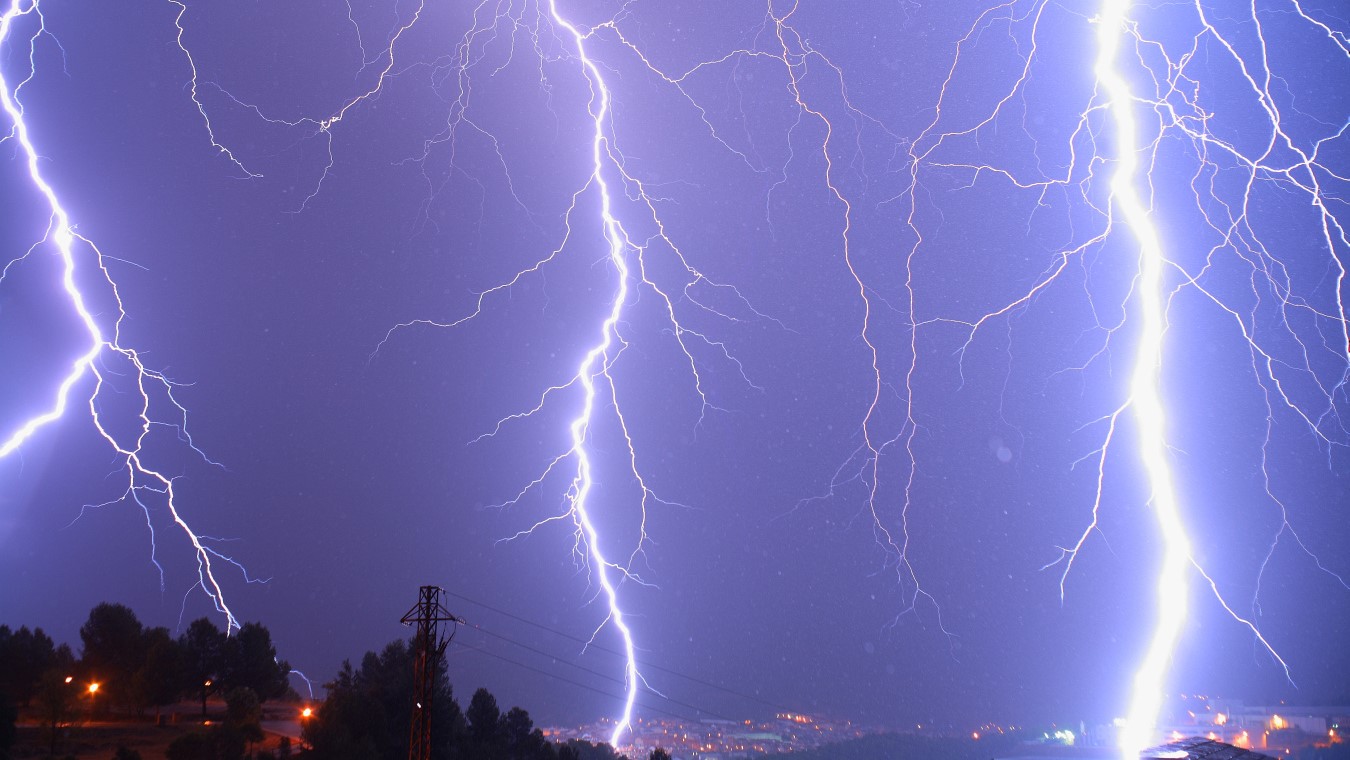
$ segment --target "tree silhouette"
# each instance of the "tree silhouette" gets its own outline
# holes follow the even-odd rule
[[[501,713],[494,696],[485,688],[479,688],[472,696],[469,706],[466,711],[470,736],[479,747],[485,750],[499,744]]]
[[[202,731],[194,731],[175,738],[168,746],[165,753],[167,760],[218,760],[221,756],[217,745],[216,734],[212,732]]]
[[[144,659],[131,678],[132,695],[138,712],[147,707],[155,707],[158,715],[159,709],[175,702],[188,685],[186,677],[183,653],[166,628],[159,627],[146,630],[142,644]]]
[[[34,701],[39,719],[50,730],[50,755],[55,757],[61,729],[72,722],[75,716],[77,687],[69,682],[61,670],[51,669],[42,675]]]
[[[227,708],[224,729],[224,743],[228,746],[236,746],[240,743],[254,744],[263,740],[264,736],[260,724],[262,713],[261,701],[256,693],[245,687],[238,687],[226,693],[225,698]]]
[[[58,651],[51,640],[40,627],[30,631],[26,626],[13,631],[7,626],[0,626],[0,691],[23,706],[28,706],[37,690],[39,680],[44,671],[58,665]]]
[[[233,637],[229,637],[222,645],[220,681],[226,689],[249,688],[263,701],[284,696],[288,688],[289,664],[279,661],[268,630],[260,623],[245,623]]]
[[[564,749],[569,749],[576,760],[627,760],[626,756],[618,755],[609,744],[595,744],[580,740],[570,740],[566,746],[558,749],[560,759],[565,756],[562,753]]]
[[[528,713],[520,707],[512,707],[500,720],[501,731],[506,747],[506,756],[512,760],[531,760],[552,755],[551,746],[540,730],[534,729],[532,721]]]
[[[0,691],[0,758],[7,758],[9,750],[17,739],[17,727],[18,709],[10,700],[8,696],[4,691]]]
[[[132,676],[144,661],[144,644],[143,627],[131,609],[121,604],[101,603],[91,610],[88,620],[79,630],[83,646],[81,661],[92,678],[101,683],[100,693],[106,692],[110,701],[120,706],[129,706],[133,704]]]
[[[357,670],[349,661],[344,663],[336,678],[325,686],[329,695],[304,728],[304,739],[313,749],[313,757],[336,760],[379,758],[386,760],[402,760],[407,757],[413,693],[413,649],[402,640],[390,643],[379,654],[367,652]],[[465,741],[464,721],[445,675],[445,663],[442,657],[437,663],[436,692],[433,703],[432,730],[432,757],[438,760],[476,757],[464,754],[454,755],[452,747],[461,747]]]
[[[209,618],[204,617],[192,622],[179,639],[179,646],[183,657],[186,676],[193,689],[200,690],[202,718],[206,717],[206,701],[211,682],[218,677],[221,666],[226,637]]]

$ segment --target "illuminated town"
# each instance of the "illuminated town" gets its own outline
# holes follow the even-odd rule
[[[784,712],[769,720],[736,722],[725,720],[635,719],[631,739],[618,749],[630,757],[646,757],[653,749],[662,748],[675,760],[731,760],[797,752],[895,730],[804,714]],[[1290,756],[1309,748],[1342,744],[1342,727],[1350,724],[1350,706],[1245,705],[1242,701],[1187,694],[1178,696],[1177,709],[1160,723],[1156,741],[1163,744],[1198,737],[1275,756]],[[987,723],[964,732],[948,727],[917,725],[905,729],[904,734],[952,738],[963,736],[975,741],[1009,736],[1018,738],[1015,747],[1002,757],[1019,760],[1050,754],[1065,758],[1114,757],[1121,721],[1097,726],[1081,723],[1068,727],[1055,725],[1035,730],[1022,726]],[[552,741],[562,743],[574,740],[602,743],[615,729],[612,721],[604,720],[575,728],[548,728],[543,733]]]
[[[1159,728],[1165,739],[1172,740],[1193,736],[1203,736],[1212,740],[1273,754],[1292,754],[1303,748],[1342,743],[1342,726],[1350,722],[1350,706],[1248,705],[1239,700],[1220,699],[1202,695],[1182,695],[1181,708],[1171,721],[1161,723]]]
[[[253,3],[3,0],[0,4],[0,630],[0,760],[759,760],[1350,760],[1350,646],[1350,0],[960,0],[717,0],[379,0]]]
[[[663,748],[675,758],[686,760],[719,760],[805,750],[881,732],[878,728],[866,727],[844,720],[833,720],[796,713],[779,713],[772,720],[735,722],[726,720],[689,721],[674,719],[635,719],[631,739],[619,750],[633,757],[643,757],[656,748]],[[556,743],[577,739],[599,743],[612,735],[613,723],[606,720],[574,729],[562,728],[545,729],[545,735]]]

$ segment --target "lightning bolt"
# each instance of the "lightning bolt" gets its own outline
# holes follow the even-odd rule
[[[626,581],[645,583],[633,570],[648,540],[647,523],[649,500],[660,500],[649,486],[638,465],[637,451],[616,391],[617,385],[612,369],[628,343],[620,328],[635,285],[656,295],[693,380],[693,391],[701,401],[700,425],[708,409],[715,409],[705,392],[690,342],[701,341],[741,368],[724,344],[685,326],[677,315],[675,297],[647,273],[646,257],[657,244],[665,247],[688,277],[679,291],[698,308],[722,317],[727,316],[698,302],[695,292],[699,286],[726,290],[694,268],[666,231],[654,199],[640,180],[626,169],[622,154],[614,144],[613,97],[599,66],[588,52],[587,41],[600,30],[612,32],[626,44],[613,19],[586,30],[564,17],[555,0],[547,2],[547,16],[568,41],[585,76],[590,94],[587,110],[590,117],[590,173],[586,184],[575,193],[567,213],[564,243],[543,260],[481,296],[471,318],[480,314],[484,297],[508,288],[553,260],[573,236],[572,216],[580,196],[590,187],[599,195],[599,221],[615,283],[607,315],[600,325],[598,340],[586,351],[574,376],[567,383],[547,389],[532,410],[503,419],[489,435],[496,435],[504,423],[540,412],[553,392],[580,385],[582,397],[581,407],[569,425],[571,448],[553,459],[541,474],[505,505],[513,504],[567,461],[576,463],[566,494],[567,511],[544,519],[505,540],[516,539],[554,521],[571,520],[576,534],[575,550],[592,574],[606,605],[606,616],[591,637],[611,625],[621,639],[624,658],[624,700],[610,737],[610,745],[619,746],[632,726],[634,704],[640,688],[650,688],[638,669],[634,631],[625,618],[619,587]],[[625,562],[608,559],[591,501],[593,478],[592,430],[602,398],[620,428],[628,460],[628,470],[640,489],[638,534]],[[650,238],[640,243],[619,219],[609,173],[626,189],[625,198],[636,201],[654,229]],[[472,31],[460,49],[468,51]]]
[[[1119,749],[1130,760],[1152,742],[1177,644],[1193,605],[1188,588],[1199,579],[1218,603],[1292,679],[1289,666],[1255,621],[1260,612],[1260,582],[1281,540],[1289,540],[1319,569],[1350,588],[1303,540],[1277,490],[1268,462],[1278,409],[1288,411],[1330,455],[1348,444],[1342,406],[1350,364],[1345,305],[1345,228],[1334,211],[1344,176],[1325,158],[1350,125],[1317,121],[1315,139],[1297,138],[1286,125],[1285,110],[1311,121],[1307,114],[1281,102],[1262,16],[1298,19],[1347,59],[1346,37],[1293,0],[1272,11],[1250,4],[1247,17],[1225,18],[1225,24],[1243,24],[1254,43],[1238,44],[1198,1],[1168,9],[1191,18],[1166,17],[1170,44],[1184,43],[1179,52],[1147,34],[1135,13],[1146,7],[1126,0],[1104,0],[1088,23],[1094,30],[1093,94],[1059,152],[1067,161],[1057,168],[1029,128],[1029,90],[1037,80],[1034,71],[1058,5],[1013,0],[983,11],[960,40],[929,126],[912,142],[907,222],[915,240],[907,259],[907,288],[913,288],[916,260],[927,244],[920,197],[930,173],[964,178],[960,190],[993,183],[1034,194],[1036,214],[1057,204],[1089,210],[1097,219],[1091,234],[1076,234],[1026,290],[992,310],[970,317],[921,314],[909,303],[914,333],[954,327],[965,337],[956,347],[962,374],[967,351],[994,322],[1011,323],[1043,299],[1077,285],[1085,292],[1095,323],[1086,331],[1104,336],[1076,372],[1109,357],[1111,343],[1127,333],[1134,340],[1128,383],[1119,405],[1085,427],[1103,426],[1099,447],[1078,461],[1096,460],[1095,488],[1089,523],[1047,568],[1061,565],[1060,593],[1089,539],[1101,532],[1099,518],[1107,483],[1106,462],[1118,447],[1119,429],[1131,421],[1161,549],[1161,562],[1153,578],[1156,608],[1151,633],[1135,675]],[[1279,523],[1256,578],[1252,615],[1242,615],[1195,555],[1178,489],[1171,445],[1165,369],[1172,305],[1182,294],[1193,294],[1228,320],[1251,359],[1251,376],[1266,402],[1266,433],[1257,468]],[[1315,212],[1330,285],[1299,291],[1289,265],[1258,232],[1253,205],[1267,186],[1304,198]],[[1201,229],[1216,239],[1197,264],[1180,255],[1170,255],[1157,221],[1156,200],[1172,181],[1163,149],[1179,144],[1195,162],[1190,184]],[[963,58],[997,29],[1004,29],[1021,62],[991,105],[973,113],[950,102],[963,70]],[[1235,131],[1204,100],[1214,76],[1208,54],[1232,67],[1266,121],[1257,123],[1260,136],[1222,137]],[[1108,243],[1134,254],[1133,278],[1115,316],[1095,303],[1090,285],[1101,252]],[[1033,171],[965,155],[984,152],[978,141],[1015,117],[1023,109],[1017,129],[1033,143]],[[1250,269],[1250,292],[1225,293],[1221,271],[1236,264]],[[911,352],[910,376],[919,371],[918,350]]]
[[[1127,33],[1128,0],[1110,0],[1103,5],[1096,20],[1098,56],[1094,70],[1102,89],[1117,145],[1110,183],[1111,200],[1118,215],[1111,219],[1123,224],[1138,244],[1137,306],[1138,337],[1128,403],[1138,424],[1139,452],[1150,486],[1150,498],[1163,540],[1163,562],[1157,578],[1157,622],[1145,656],[1134,678],[1134,694],[1119,744],[1124,757],[1133,760],[1150,744],[1163,698],[1163,679],[1182,630],[1188,607],[1187,572],[1191,556],[1190,541],[1181,516],[1167,449],[1166,414],[1160,390],[1166,325],[1164,269],[1166,262],[1157,229],[1138,190],[1140,138],[1135,115],[1136,100],[1119,66],[1121,40]]]
[[[611,744],[617,746],[631,725],[640,676],[638,671],[633,632],[625,620],[614,574],[621,578],[628,576],[628,569],[607,560],[602,552],[599,532],[590,512],[588,498],[593,485],[590,454],[586,443],[595,412],[597,392],[596,384],[601,375],[609,389],[615,412],[626,432],[627,427],[613,394],[614,382],[609,370],[614,360],[613,348],[623,340],[618,334],[618,325],[623,316],[629,293],[630,267],[627,257],[631,250],[624,231],[613,214],[613,200],[604,173],[606,160],[612,157],[605,127],[610,116],[611,94],[599,69],[586,53],[585,35],[560,15],[555,0],[550,0],[549,11],[554,21],[571,36],[591,89],[592,97],[588,108],[593,120],[591,178],[601,197],[600,211],[609,260],[615,272],[617,282],[608,316],[601,324],[601,338],[584,356],[576,375],[584,390],[584,406],[569,426],[576,469],[569,491],[570,510],[577,528],[584,533],[584,546],[608,605],[608,622],[612,623],[622,639],[625,658],[625,700],[610,739]]]
[[[11,122],[11,130],[0,142],[15,141],[34,191],[42,197],[50,214],[44,236],[0,271],[0,285],[16,268],[48,247],[61,260],[62,286],[70,309],[83,326],[87,344],[55,387],[49,408],[28,418],[0,441],[0,459],[14,454],[42,429],[61,418],[82,391],[94,428],[120,459],[126,489],[117,498],[91,508],[132,501],[143,511],[150,536],[151,560],[159,570],[161,590],[164,586],[164,570],[158,561],[150,495],[154,495],[191,546],[197,563],[197,583],[189,590],[202,589],[233,630],[239,626],[214,572],[213,559],[236,565],[235,560],[209,546],[210,538],[196,534],[180,514],[174,478],[147,462],[145,450],[157,430],[170,428],[187,447],[214,465],[195,445],[188,430],[186,410],[174,396],[176,384],[164,374],[146,366],[139,351],[123,343],[122,326],[127,315],[117,286],[107,266],[108,259],[93,241],[77,232],[53,185],[45,177],[20,97],[21,89],[36,76],[38,42],[50,34],[38,1],[11,0],[0,16],[0,51],[11,49],[19,35],[18,28],[25,20],[34,27],[26,42],[29,49],[27,75],[16,84],[0,69],[0,106]],[[113,396],[126,391],[124,386],[115,387],[109,375],[129,374],[131,381],[130,425],[109,423],[105,418],[120,406]],[[113,308],[110,320],[89,304],[92,299],[105,299]],[[102,292],[92,297],[81,268],[94,273],[92,279]]]
[[[1330,319],[1338,325],[1343,348],[1334,354],[1350,359],[1350,342],[1345,341],[1347,322],[1343,299],[1345,268],[1335,253],[1337,241],[1347,243],[1339,221],[1328,212],[1318,176],[1325,169],[1287,133],[1273,92],[1267,40],[1255,1],[1250,4],[1250,18],[1259,39],[1259,67],[1264,69],[1264,82],[1259,82],[1233,44],[1213,25],[1199,0],[1193,5],[1201,30],[1195,37],[1211,36],[1237,63],[1268,119],[1269,135],[1263,154],[1249,160],[1235,145],[1218,139],[1205,128],[1204,113],[1180,113],[1171,90],[1142,97],[1131,89],[1121,42],[1135,41],[1135,50],[1165,47],[1142,36],[1129,14],[1134,5],[1127,0],[1106,0],[1096,17],[1098,55],[1094,69],[1104,96],[1117,147],[1110,185],[1116,216],[1139,246],[1137,346],[1129,399],[1139,432],[1139,455],[1148,476],[1151,502],[1163,544],[1163,556],[1157,579],[1157,617],[1149,644],[1134,678],[1133,694],[1119,744],[1123,757],[1132,760],[1154,742],[1168,671],[1190,607],[1187,588],[1192,567],[1209,586],[1224,609],[1251,632],[1292,680],[1288,665],[1254,623],[1235,612],[1209,574],[1194,557],[1173,480],[1167,434],[1167,418],[1162,389],[1168,303],[1181,287],[1195,286],[1233,317],[1239,314],[1211,293],[1199,277],[1167,257],[1148,204],[1138,190],[1143,181],[1156,182],[1151,171],[1141,172],[1139,156],[1158,149],[1143,140],[1137,112],[1141,104],[1157,113],[1159,135],[1170,128],[1240,159],[1251,171],[1243,197],[1244,213],[1261,174],[1284,175],[1319,209],[1326,246],[1337,269],[1336,312]],[[1265,346],[1238,319],[1242,335],[1252,352],[1255,370],[1259,356],[1266,359],[1266,373],[1253,373],[1270,380],[1278,395],[1330,448],[1334,443],[1288,394]],[[1281,509],[1281,524],[1261,569],[1262,574],[1281,536],[1289,532],[1320,569],[1329,572],[1292,529],[1284,504],[1271,493],[1264,446],[1261,465],[1268,495]],[[1269,163],[1281,144],[1296,155],[1293,165],[1281,168]],[[1344,54],[1346,47],[1325,25],[1313,21],[1296,0],[1290,4],[1300,17],[1327,32]],[[1165,275],[1169,268],[1182,271],[1182,284],[1169,286]],[[1336,391],[1321,387],[1329,411],[1334,415]],[[1170,69],[1185,71],[1189,53],[1180,60],[1166,59]],[[1279,300],[1285,309],[1302,305],[1287,293]],[[1315,377],[1303,341],[1303,368]],[[1202,152],[1202,171],[1218,167]],[[1343,429],[1334,416],[1328,419],[1332,429]],[[1259,611],[1259,578],[1254,605]],[[1157,78],[1157,71],[1145,66],[1147,73]],[[1344,125],[1327,140],[1341,136]]]
[[[1093,537],[1104,537],[1099,518],[1109,490],[1107,460],[1138,464],[1160,545],[1155,622],[1135,678],[1121,751],[1130,758],[1151,740],[1176,645],[1186,626],[1192,584],[1205,583],[1219,605],[1289,674],[1289,667],[1258,626],[1261,580],[1277,548],[1288,543],[1345,586],[1346,582],[1304,542],[1268,463],[1276,422],[1289,415],[1328,456],[1350,444],[1343,418],[1350,367],[1350,326],[1345,309],[1347,236],[1338,212],[1347,175],[1334,164],[1349,122],[1326,123],[1295,109],[1272,65],[1265,25],[1276,16],[1295,22],[1350,61],[1346,34],[1296,0],[1215,20],[1200,1],[1165,5],[1186,31],[1153,38],[1147,31],[1163,8],[1103,0],[1091,18],[1048,0],[1006,0],[986,7],[960,38],[928,123],[907,140],[853,104],[843,71],[796,27],[799,3],[768,0],[752,41],[678,71],[659,66],[625,24],[634,3],[592,26],[571,22],[557,0],[482,0],[473,9],[471,27],[449,57],[396,65],[396,47],[424,10],[396,22],[382,49],[368,42],[347,3],[366,85],[325,115],[278,118],[221,89],[228,100],[268,122],[325,142],[327,159],[299,210],[319,195],[335,163],[334,138],[349,113],[380,96],[387,82],[429,70],[433,88],[450,110],[445,127],[407,161],[420,166],[427,190],[422,216],[446,182],[433,179],[432,152],[447,147],[453,164],[462,140],[481,137],[495,155],[514,202],[532,216],[508,171],[501,140],[475,119],[474,75],[496,42],[510,45],[494,76],[525,51],[538,61],[540,90],[554,101],[547,69],[562,61],[585,80],[589,167],[566,208],[560,242],[514,275],[478,293],[468,313],[455,319],[413,319],[393,327],[379,346],[411,327],[452,328],[483,316],[484,306],[577,248],[603,248],[605,315],[593,326],[573,373],[544,390],[531,407],[500,419],[478,442],[569,398],[568,443],[504,507],[556,476],[567,481],[561,510],[502,540],[524,537],[549,524],[570,525],[578,561],[587,568],[606,613],[591,639],[610,628],[623,641],[625,700],[610,741],[618,745],[631,724],[635,696],[646,684],[637,668],[635,632],[625,611],[625,583],[646,584],[635,570],[647,545],[647,509],[659,500],[644,476],[615,373],[631,340],[626,326],[639,293],[655,295],[704,413],[715,410],[695,355],[706,348],[749,380],[727,345],[687,326],[679,309],[691,308],[734,322],[742,318],[707,304],[707,292],[729,295],[750,318],[763,318],[734,289],[702,275],[668,233],[658,198],[626,163],[608,72],[620,70],[610,51],[625,53],[695,110],[715,143],[766,181],[765,220],[807,133],[838,233],[838,252],[859,311],[856,336],[867,365],[857,448],[837,469],[822,500],[848,485],[862,485],[864,514],[905,596],[904,615],[925,602],[937,608],[911,559],[910,513],[918,502],[927,346],[954,329],[958,380],[964,384],[967,354],[996,324],[1007,327],[1009,364],[1014,322],[1053,294],[1081,291],[1091,316],[1083,328],[1088,354],[1061,372],[1080,372],[1128,354],[1129,377],[1086,425],[1096,446],[1076,462],[1095,466],[1089,517],[1057,550],[1059,596]],[[1185,475],[1168,442],[1185,417],[1167,404],[1172,305],[1182,296],[1196,299],[1220,316],[1251,360],[1251,378],[1265,403],[1267,436],[1257,465],[1278,524],[1257,575],[1251,615],[1241,614],[1195,555],[1178,484]],[[942,223],[937,177],[959,179],[950,192],[993,186],[1035,201],[1027,223],[1028,239],[1037,216],[1062,208],[1069,240],[1053,244],[1042,270],[985,303],[970,308],[929,299],[922,275]],[[716,68],[749,62],[771,63],[798,118],[786,131],[787,160],[778,167],[765,162],[747,134],[743,149],[694,94],[694,79]],[[879,204],[900,209],[902,265],[897,305],[855,245],[874,180],[863,168],[863,129],[873,130],[901,161],[902,189]],[[1063,160],[1051,159],[1028,116],[1042,58],[1063,41],[1051,36],[1068,22],[1094,45],[1088,95],[1054,138]],[[1318,219],[1316,248],[1328,257],[1319,284],[1301,283],[1259,227],[1255,200],[1268,187],[1305,200]],[[629,545],[607,530],[594,488],[602,421],[620,430],[623,464],[642,494],[632,502],[641,522]],[[1160,219],[1176,209],[1155,207],[1175,178],[1164,168],[1169,145],[1183,145],[1194,168],[1189,185],[1207,250],[1193,257]],[[1221,117],[1210,104],[1210,60],[1222,61],[1265,121],[1260,139],[1228,137]],[[982,72],[993,100],[963,91],[968,58],[1001,38],[1013,46],[1014,66]],[[199,93],[197,66],[184,42],[184,4],[177,5],[178,43],[191,66],[191,93],[212,144],[244,173],[256,177],[218,138]],[[93,245],[75,235],[52,193],[51,239],[62,252]],[[94,345],[60,390],[53,420],[105,344],[90,321]],[[1009,131],[1030,139],[1030,170],[999,150]],[[881,315],[886,309],[902,315],[902,340],[892,356]],[[1249,292],[1234,293],[1222,283],[1225,266],[1248,272]],[[1121,249],[1129,265],[1123,285],[1099,271]],[[671,284],[654,275],[654,256],[664,256],[685,279]],[[1315,122],[1316,138],[1296,137],[1285,121]],[[902,461],[902,473],[891,486],[883,471],[891,456]],[[599,205],[593,221],[577,222],[583,199]],[[1122,453],[1122,429],[1137,437],[1137,449]],[[1121,295],[1104,305],[1100,290]],[[170,384],[141,368],[143,378]]]
[[[686,324],[679,312],[688,308],[727,322],[768,317],[753,309],[735,288],[708,277],[696,268],[667,230],[658,207],[662,201],[628,166],[616,142],[613,94],[589,46],[596,34],[608,34],[650,66],[638,47],[621,34],[617,16],[588,28],[570,21],[557,1],[516,3],[485,0],[473,7],[471,24],[451,55],[430,62],[399,63],[399,40],[420,21],[423,3],[379,47],[369,46],[348,5],[347,23],[354,29],[364,70],[375,65],[379,75],[326,116],[278,117],[216,86],[231,104],[251,112],[267,124],[301,131],[303,139],[322,139],[328,159],[298,210],[303,212],[321,192],[335,162],[334,137],[348,113],[381,96],[387,83],[413,72],[432,71],[432,80],[453,87],[451,95],[437,94],[450,106],[445,129],[424,142],[422,152],[405,162],[420,166],[428,193],[420,211],[424,215],[444,183],[434,180],[429,165],[437,148],[449,145],[452,165],[459,142],[472,136],[487,139],[516,205],[531,214],[516,191],[497,137],[474,120],[473,71],[485,64],[489,44],[504,38],[510,41],[507,59],[492,69],[493,75],[515,61],[519,36],[538,61],[541,90],[553,94],[545,67],[559,60],[575,63],[587,87],[588,171],[563,215],[562,241],[531,265],[476,295],[471,312],[452,320],[414,319],[392,326],[376,347],[372,359],[397,333],[413,328],[453,328],[482,317],[487,300],[506,295],[526,278],[538,276],[570,249],[588,244],[576,215],[587,195],[598,201],[597,221],[610,280],[605,311],[571,378],[545,389],[531,408],[507,416],[472,442],[493,438],[511,424],[534,416],[570,392],[580,397],[567,428],[570,445],[549,460],[538,475],[497,508],[512,507],[551,478],[565,476],[564,508],[501,540],[514,541],[556,523],[571,524],[576,562],[587,569],[606,613],[591,635],[591,641],[610,629],[622,642],[624,696],[609,742],[619,746],[631,728],[638,690],[650,687],[638,669],[636,635],[624,606],[624,584],[651,585],[636,572],[648,542],[648,511],[654,503],[680,506],[657,495],[642,472],[639,453],[620,399],[615,370],[630,342],[624,327],[629,309],[642,292],[655,297],[676,350],[688,368],[692,391],[700,403],[699,426],[709,412],[722,410],[709,396],[696,356],[703,350],[726,362],[749,387],[756,387],[726,343]],[[596,427],[602,417],[618,426],[626,470],[636,485],[637,533],[626,548],[604,529],[595,503]],[[183,4],[178,4],[178,41],[192,69],[191,92],[214,147],[250,176],[260,177],[219,140],[199,96],[198,68],[183,40]],[[659,255],[673,263],[673,281],[663,262],[660,276],[652,271],[651,259]],[[743,308],[746,318],[731,312]]]
[[[918,428],[912,412],[914,391],[909,383],[903,396],[907,411],[898,430],[891,431],[884,412],[888,382],[882,367],[884,359],[876,337],[875,313],[880,299],[875,286],[868,281],[853,245],[855,209],[840,180],[841,169],[836,162],[838,128],[823,106],[805,93],[803,85],[811,64],[818,63],[833,77],[844,114],[853,124],[854,132],[860,132],[859,122],[880,127],[883,134],[901,144],[903,140],[851,102],[843,70],[814,46],[791,22],[801,3],[791,2],[784,13],[776,11],[774,1],[767,2],[765,27],[770,28],[779,49],[767,54],[782,63],[791,96],[801,116],[817,120],[825,132],[818,146],[824,169],[822,180],[831,197],[843,209],[839,243],[842,261],[854,286],[862,314],[857,336],[867,352],[869,387],[864,396],[866,405],[858,428],[862,443],[836,468],[827,492],[802,503],[835,497],[842,484],[859,483],[864,490],[863,501],[876,543],[883,552],[885,566],[893,572],[904,602],[893,623],[906,614],[917,614],[920,601],[932,605],[939,629],[951,639],[936,599],[926,591],[911,557],[910,515],[917,464],[912,442]],[[900,502],[898,520],[887,514],[883,492],[882,464],[887,452],[902,442],[908,457],[909,469]],[[769,193],[786,179],[786,173]]]

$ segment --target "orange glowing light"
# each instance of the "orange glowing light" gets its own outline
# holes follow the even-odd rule
[[[1271,728],[1274,730],[1284,729],[1287,725],[1285,720],[1280,715],[1273,715],[1271,719]]]
[[[972,739],[975,740],[979,740],[980,736],[981,735],[977,732],[972,732]]]
[[[97,682],[93,682],[88,685],[88,690],[89,694],[94,695],[100,690],[101,684]]]
[[[301,712],[301,719],[307,719],[313,716],[313,709],[310,707],[305,707]]]
[[[64,680],[65,684],[69,684],[73,682],[73,676],[66,676]]]
[[[1228,721],[1228,716],[1223,713],[1218,713],[1215,717],[1215,724],[1221,726],[1225,725]]]

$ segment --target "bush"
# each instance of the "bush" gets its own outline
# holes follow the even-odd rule
[[[4,692],[0,692],[0,757],[8,757],[8,751],[17,739],[17,728],[16,724],[19,711]]]
[[[170,743],[166,751],[166,757],[170,760],[218,760],[218,755],[215,737],[209,733],[198,731],[193,731],[177,738]]]

